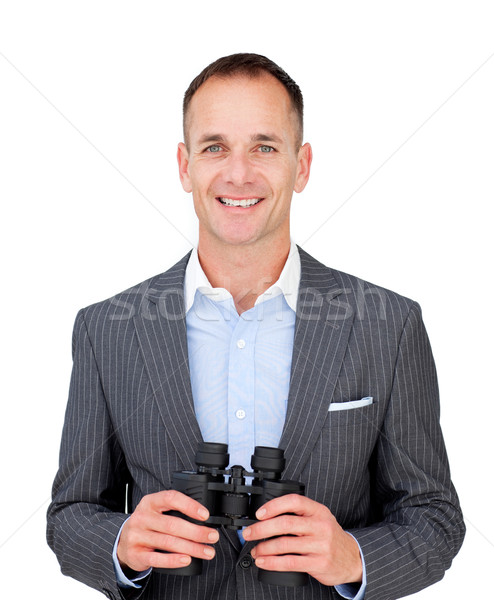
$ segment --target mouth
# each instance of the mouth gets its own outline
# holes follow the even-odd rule
[[[254,198],[234,199],[226,197],[218,197],[216,198],[223,206],[234,207],[249,208],[261,202],[264,198]]]

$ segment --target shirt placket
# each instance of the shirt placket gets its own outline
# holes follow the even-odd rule
[[[255,342],[259,323],[256,317],[257,309],[253,308],[238,319],[233,329],[230,344],[228,378],[228,440],[231,465],[238,464],[250,470],[250,461],[255,445]]]

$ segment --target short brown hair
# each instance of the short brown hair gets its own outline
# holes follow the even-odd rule
[[[299,123],[299,129],[296,144],[301,145],[303,137],[303,98],[301,90],[297,84],[282,68],[266,57],[258,54],[250,53],[237,53],[218,59],[206,67],[198,76],[193,79],[185,93],[183,103],[183,122],[184,138],[187,145],[186,120],[189,105],[193,96],[200,86],[213,76],[224,77],[231,77],[237,75],[243,75],[253,78],[258,77],[264,72],[273,76],[284,86],[288,93]]]

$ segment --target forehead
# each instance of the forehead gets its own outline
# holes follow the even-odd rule
[[[192,98],[189,107],[186,123],[189,135],[193,139],[211,129],[210,133],[224,134],[245,132],[250,134],[254,133],[262,133],[262,129],[272,129],[285,130],[288,135],[293,134],[295,114],[287,90],[276,78],[269,74],[264,73],[254,78],[242,75],[226,77],[213,76],[200,86]]]

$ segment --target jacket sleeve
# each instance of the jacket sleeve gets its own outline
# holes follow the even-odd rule
[[[440,580],[463,542],[465,528],[457,495],[451,481],[447,456],[439,422],[439,395],[434,363],[427,335],[422,321],[420,308],[415,302],[411,307],[402,332],[397,354],[391,393],[386,414],[373,457],[371,481],[373,505],[380,507],[374,516],[374,524],[362,529],[349,530],[358,540],[365,558],[367,577],[366,600],[393,600],[416,592]]]
[[[47,541],[59,560],[62,572],[104,593],[110,598],[137,598],[135,591],[123,591],[117,586],[112,558],[113,545],[120,529],[127,516],[125,512],[125,488],[129,478],[124,456],[119,445],[108,411],[96,361],[84,318],[84,311],[79,311],[75,322],[73,338],[73,368],[61,445],[59,469],[53,485],[52,502],[48,509]]]

